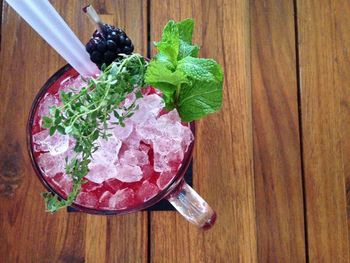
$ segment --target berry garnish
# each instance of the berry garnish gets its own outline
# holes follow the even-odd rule
[[[107,66],[117,59],[121,53],[129,55],[134,51],[134,47],[130,39],[123,30],[107,24],[103,24],[101,28],[102,32],[96,30],[90,40],[86,45],[86,49],[90,56],[91,61],[93,61],[100,69],[103,64]]]

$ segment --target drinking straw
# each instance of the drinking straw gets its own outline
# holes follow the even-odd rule
[[[99,72],[95,64],[91,62],[90,58],[83,45],[77,37],[50,3],[46,0],[34,0],[36,1],[28,0],[25,1],[21,0],[6,0],[11,7],[50,45],[74,68],[83,76],[93,76]]]
[[[103,33],[102,29],[103,23],[100,17],[97,13],[95,9],[94,9],[92,5],[88,5],[84,7],[83,10],[88,16],[97,29],[102,35]]]

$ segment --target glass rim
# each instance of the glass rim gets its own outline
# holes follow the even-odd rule
[[[163,199],[168,195],[175,190],[182,180],[191,162],[192,158],[195,140],[194,139],[189,146],[187,151],[185,152],[184,157],[181,163],[181,166],[172,180],[167,187],[162,190],[155,196],[149,200],[138,205],[130,208],[110,210],[106,209],[91,208],[75,203],[70,206],[81,212],[92,214],[109,215],[126,214],[144,210],[154,205]],[[72,71],[77,75],[79,75],[70,64],[66,64],[52,75],[45,83],[38,92],[33,101],[30,110],[27,122],[26,132],[27,142],[27,147],[31,161],[31,163],[36,175],[47,190],[57,195],[62,199],[66,199],[52,187],[46,179],[39,166],[34,155],[32,129],[35,116],[40,102],[47,90],[67,72]],[[195,138],[195,122],[189,122],[190,128]]]

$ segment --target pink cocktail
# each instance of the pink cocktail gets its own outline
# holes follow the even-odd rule
[[[183,124],[175,110],[169,112],[163,111],[164,103],[158,91],[150,87],[142,90],[144,96],[136,101],[139,108],[131,118],[127,120],[124,127],[113,125],[113,115],[110,120],[111,126],[109,132],[110,136],[108,140],[100,138],[96,142],[99,148],[93,155],[92,161],[89,166],[90,171],[85,178],[86,182],[73,205],[78,210],[90,213],[115,214],[127,213],[144,209],[154,204],[165,197],[189,220],[201,227],[207,227],[213,224],[215,220],[215,213],[182,179],[191,159],[194,139],[194,124]],[[74,138],[57,133],[50,137],[48,130],[41,127],[41,118],[49,113],[49,106],[60,105],[59,91],[63,90],[67,91],[78,92],[80,88],[84,84],[74,69],[67,65],[51,77],[39,93],[33,105],[28,124],[28,139],[30,152],[34,167],[40,179],[49,190],[57,194],[62,198],[66,198],[72,187],[72,180],[65,172],[65,165],[74,155]],[[125,106],[135,100],[132,93],[124,102]]]

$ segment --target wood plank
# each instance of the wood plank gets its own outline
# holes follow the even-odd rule
[[[1,38],[2,32],[1,28],[2,22],[2,16],[3,4],[3,0],[0,0],[0,53],[1,51]]]
[[[86,220],[85,237],[86,235],[85,258],[86,262],[106,262],[107,240],[107,218],[103,216],[87,215]]]
[[[189,17],[194,17],[196,22],[195,37],[195,42],[201,45],[201,56],[214,58],[224,66],[225,75],[224,100],[223,110],[218,114],[213,115],[197,123],[196,146],[194,164],[194,187],[218,213],[218,219],[216,225],[209,231],[203,232],[190,225],[176,213],[172,212],[151,213],[151,262],[257,262],[254,195],[252,164],[252,145],[250,67],[249,28],[249,1],[233,1],[223,0],[203,1],[197,0],[189,2],[184,0],[171,1],[151,0],[151,41],[159,40],[163,26],[170,19],[181,19]]]
[[[251,33],[252,65],[252,108],[253,112],[254,164],[256,203],[258,250],[258,256],[259,262],[305,262],[305,249],[304,216],[299,135],[296,60],[294,13],[293,1],[268,0],[264,1],[255,0],[251,2]]]
[[[34,174],[27,153],[25,128],[30,106],[35,94],[47,78],[52,73],[59,67],[62,62],[58,57],[14,12],[5,2],[3,11],[1,52],[0,57],[1,64],[0,69],[0,98],[1,102],[0,121],[2,129],[0,136],[1,149],[0,174],[1,193],[0,202],[1,211],[0,216],[1,246],[0,246],[2,261],[7,262],[25,262],[30,261],[39,262],[45,259],[52,261],[62,261],[81,262],[84,257],[84,249],[85,243],[83,230],[86,224],[84,215],[80,214],[69,215],[63,212],[53,216],[44,212],[44,205],[39,193],[44,189]]]
[[[133,262],[137,263],[142,262],[144,263],[149,262],[148,247],[148,221],[147,212],[141,212],[133,215],[115,216],[108,217],[107,222],[107,241],[106,245],[107,249],[107,259],[105,262],[111,263],[120,262]],[[97,261],[91,261],[92,263],[97,262],[104,262],[99,260]]]
[[[350,140],[348,139],[350,135],[350,88],[350,76],[349,72],[350,66],[350,39],[349,35],[350,33],[348,25],[349,25],[349,19],[347,16],[348,12],[350,12],[350,5],[346,2],[342,2],[342,5],[338,6],[338,10],[343,10],[338,15],[340,20],[346,22],[337,25],[337,31],[341,37],[341,41],[336,41],[337,49],[336,47],[338,60],[336,65],[337,79],[337,85],[342,85],[342,89],[341,108],[342,117],[341,122],[341,138],[342,144],[343,156],[348,157],[344,159],[344,169],[346,188],[347,215],[348,231],[348,235],[349,247],[350,245],[350,163],[349,159],[350,153]]]
[[[44,212],[44,205],[39,194],[44,189],[34,174],[27,153],[25,127],[31,103],[36,93],[50,75],[66,63],[21,19],[4,3],[2,26],[2,34],[0,60],[0,101],[1,105],[0,116],[0,122],[2,129],[0,136],[1,149],[0,154],[0,205],[1,209],[0,216],[0,248],[1,262],[96,262],[96,253],[108,262],[116,262],[116,258],[121,255],[131,262],[147,262],[147,213],[143,213],[120,217],[87,218],[86,214],[60,212],[54,215],[50,215]],[[114,17],[119,26],[124,27],[133,40],[138,52],[146,53],[147,29],[142,26],[147,24],[146,9],[145,2],[140,0],[128,1],[95,1],[94,4],[101,13]],[[53,1],[55,6],[68,23],[83,41],[87,41],[93,29],[87,17],[83,16],[81,10],[84,4],[79,1]],[[131,242],[124,242],[128,237]]]
[[[349,30],[350,20],[349,14],[350,8],[350,2],[345,0],[341,1],[297,1],[299,40],[300,81],[302,114],[302,121],[304,168],[304,175],[306,195],[307,221],[308,249],[310,262],[349,262],[349,239],[346,203],[346,176],[349,183],[349,126],[348,122],[350,116],[348,108],[350,104],[349,88],[350,84],[349,50],[350,38]]]

